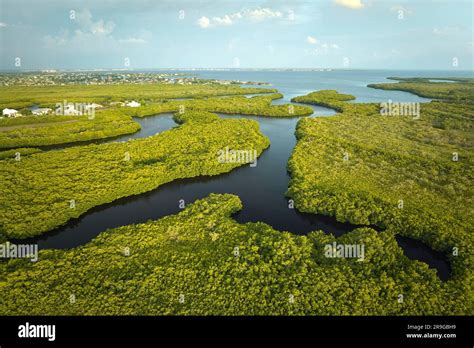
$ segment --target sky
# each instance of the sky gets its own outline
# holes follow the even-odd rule
[[[409,1],[387,0],[256,1],[222,0],[195,1],[169,0],[0,0],[0,70],[70,69],[149,69],[186,68],[318,68],[472,70],[474,57],[473,16],[473,2],[469,0],[413,0]]]

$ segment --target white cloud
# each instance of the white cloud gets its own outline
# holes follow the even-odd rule
[[[79,28],[71,32],[67,30],[63,30],[57,35],[47,35],[43,37],[43,45],[47,48],[51,49],[58,48],[66,49],[69,51],[79,50],[85,47],[89,48],[94,47],[104,49],[118,48],[123,44],[146,44],[152,33],[143,30],[135,35],[121,39],[116,39],[112,34],[115,27],[115,23],[111,21],[105,21],[101,19],[94,21],[91,12],[87,9],[77,12],[72,20]]]
[[[0,27],[5,27],[8,25],[6,23],[2,22],[0,22]]]
[[[93,35],[107,35],[111,34],[115,26],[115,24],[114,23],[109,21],[110,22],[105,23],[103,22],[105,21],[101,20],[92,25],[90,29]]]
[[[221,25],[225,26],[227,25],[231,25],[233,24],[233,20],[230,15],[226,15],[222,17],[213,17],[212,20],[213,21],[215,25]]]
[[[209,18],[208,18],[204,16],[199,19],[198,18],[197,24],[202,28],[208,28],[210,26],[210,22]]]
[[[307,36],[307,42],[311,44],[316,44],[318,41],[315,37],[309,36]]]
[[[198,19],[197,24],[200,27],[205,29],[208,28],[220,26],[229,26],[234,24],[238,21],[245,19],[255,22],[260,22],[269,19],[279,18],[283,19],[284,17],[282,12],[273,10],[269,8],[261,8],[260,7],[253,9],[244,9],[238,12],[223,15],[210,18],[205,16]]]
[[[115,23],[111,21],[105,22],[102,20],[95,22],[92,21],[92,14],[87,8],[82,11],[77,13],[75,20],[80,27],[82,31],[90,33],[94,35],[108,35],[112,33],[115,27]]]
[[[258,21],[262,21],[269,18],[279,18],[283,17],[283,16],[282,12],[278,11],[274,11],[268,8],[257,8],[253,10],[244,10],[242,15],[253,20]]]
[[[335,3],[339,5],[353,9],[359,9],[364,7],[364,4],[360,1],[362,0],[334,0]]]

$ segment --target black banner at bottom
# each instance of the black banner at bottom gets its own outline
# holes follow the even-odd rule
[[[4,317],[0,318],[0,347],[5,348],[11,346],[32,344],[36,346],[82,344],[124,344],[136,346],[146,344],[190,344],[194,345],[205,344],[286,344],[365,345],[369,344],[386,345],[424,345],[435,346],[442,345],[471,347],[474,341],[472,317],[306,317],[176,317],[172,316],[156,317],[129,316],[125,317]]]

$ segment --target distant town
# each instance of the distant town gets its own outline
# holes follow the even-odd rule
[[[74,72],[66,71],[45,70],[33,72],[6,72],[0,73],[0,86],[47,86],[70,85],[93,85],[144,84],[154,84],[158,83],[165,84],[184,84],[188,85],[195,84],[212,84],[229,85],[233,84],[244,85],[267,85],[269,83],[249,81],[231,80],[203,79],[193,74],[177,73],[151,72],[100,71],[78,71]]]
[[[80,85],[99,85],[166,84],[189,85],[199,84],[234,85],[263,85],[267,86],[270,84],[263,82],[232,80],[204,79],[199,77],[194,74],[186,73],[166,73],[157,71],[151,72],[107,71],[67,71],[44,70],[40,71],[18,72],[6,72],[0,73],[0,86],[6,87],[19,86],[45,86]],[[50,108],[40,107],[36,105],[18,110],[8,105],[2,111],[0,118],[12,118],[26,116],[61,115],[82,115],[94,109],[104,107],[98,104],[87,105],[82,109],[70,103],[58,111]],[[110,103],[110,106],[117,104],[121,106],[136,107],[140,106],[140,102],[132,101]]]

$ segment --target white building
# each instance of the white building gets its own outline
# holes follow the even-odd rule
[[[131,101],[131,102],[126,103],[126,106],[131,107],[140,107],[141,105],[141,104],[135,101]]]
[[[14,109],[10,109],[6,108],[4,109],[3,110],[2,115],[8,117],[15,117],[19,115],[17,110]]]
[[[51,111],[51,109],[49,108],[37,108],[32,110],[32,114],[37,116],[49,114]]]

